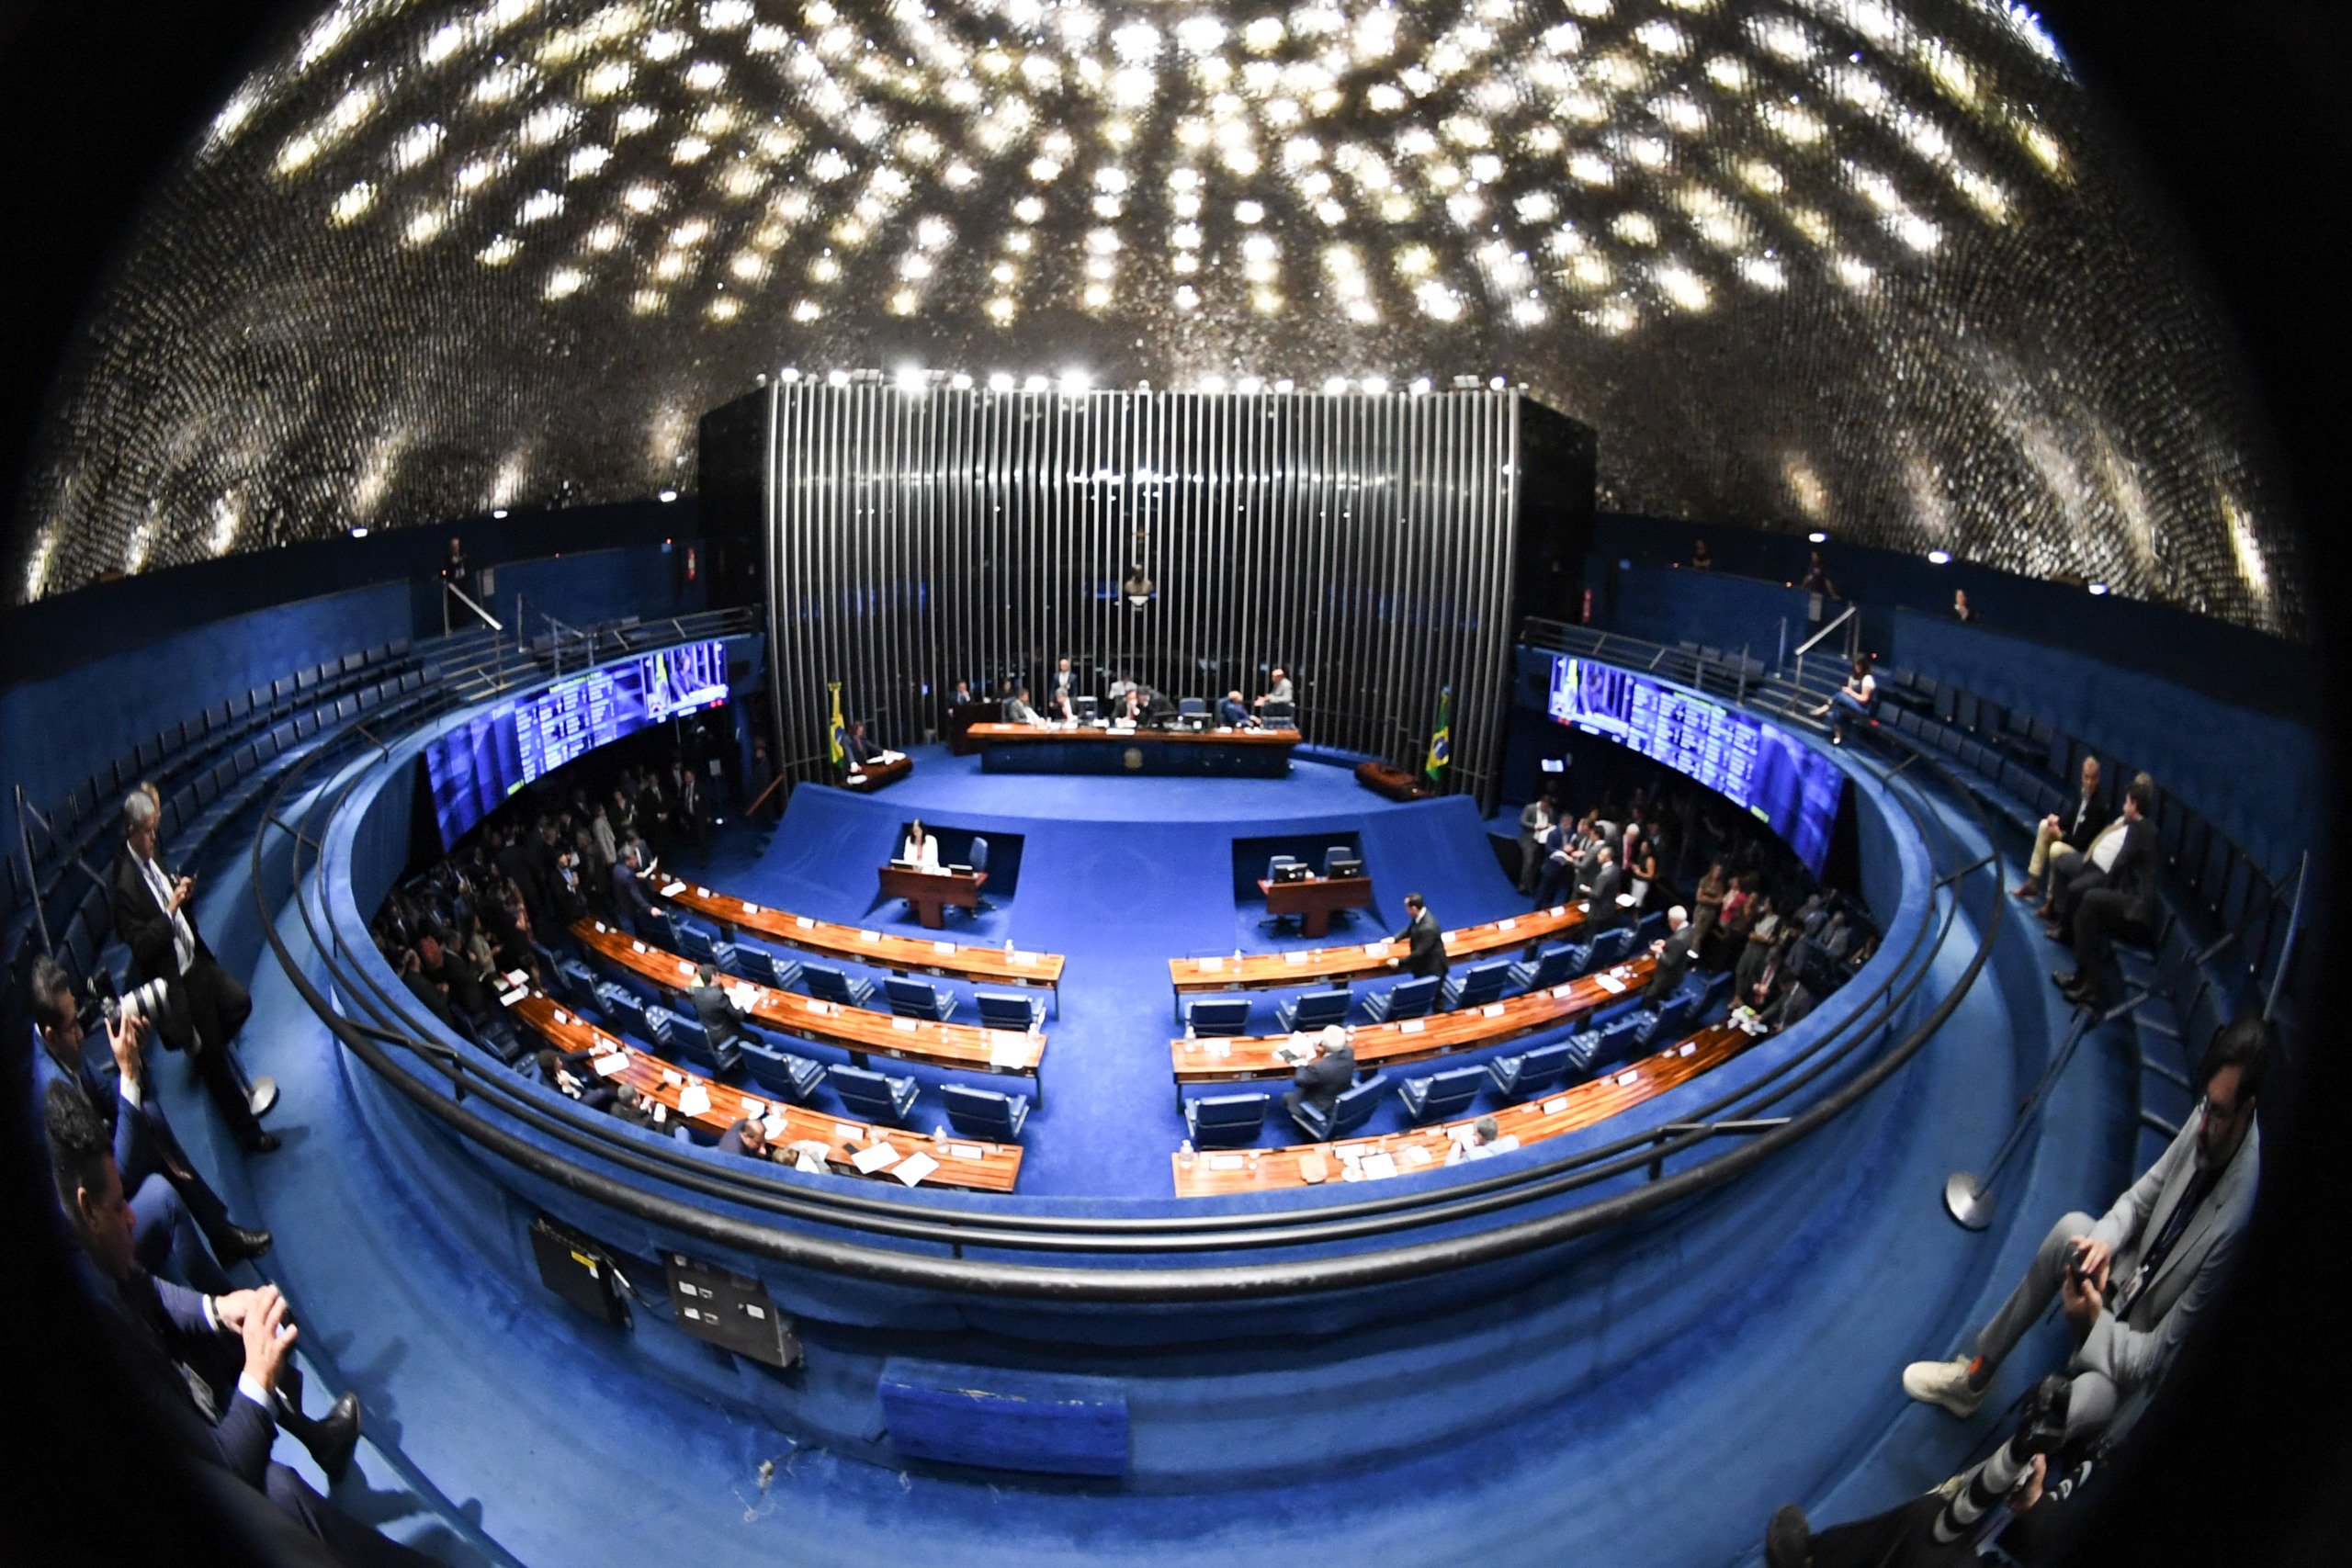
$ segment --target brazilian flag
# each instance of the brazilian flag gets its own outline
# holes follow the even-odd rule
[[[1433,785],[1442,785],[1445,770],[1450,761],[1451,688],[1442,688],[1440,707],[1436,726],[1430,739],[1425,771]]]
[[[843,766],[847,761],[846,741],[846,727],[842,710],[841,682],[828,682],[830,701],[829,757],[832,765],[837,768]]]

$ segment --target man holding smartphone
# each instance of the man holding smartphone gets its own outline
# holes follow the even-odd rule
[[[2263,1018],[2250,1014],[2217,1031],[2200,1066],[2202,1098],[2162,1156],[2096,1223],[2081,1212],[2066,1214],[2050,1230],[2018,1288],[1977,1337],[1974,1356],[1913,1363],[1902,1374],[1905,1393],[1964,1418],[1975,1413],[2003,1360],[2056,1297],[2074,1339],[2066,1434],[2069,1444],[2104,1428],[2120,1436],[2218,1289],[2252,1210],[2260,1164],[2255,1111],[2269,1051],[2269,1029]]]

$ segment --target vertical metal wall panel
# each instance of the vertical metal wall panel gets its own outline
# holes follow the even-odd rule
[[[866,717],[885,744],[910,745],[935,728],[954,682],[1014,676],[1042,706],[1057,658],[1070,657],[1082,694],[1125,671],[1176,697],[1258,692],[1273,665],[1292,675],[1308,739],[1420,770],[1442,686],[1454,692],[1453,785],[1493,806],[1507,674],[1519,489],[1517,393],[1464,390],[1423,397],[905,389],[863,376],[842,385],[782,380],[771,389],[765,519],[781,769],[795,778],[822,777],[828,756],[826,683],[840,681],[848,714]],[[1143,610],[1127,606],[1120,584],[1139,559],[1157,592]]]

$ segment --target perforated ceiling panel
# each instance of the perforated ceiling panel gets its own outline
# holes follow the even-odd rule
[[[2119,170],[2056,47],[2024,9],[1973,0],[1311,0],[1306,5],[877,0],[345,0],[242,85],[162,189],[62,389],[18,532],[17,593],[340,531],[690,487],[695,419],[766,369],[920,366],[989,377],[1261,389],[1268,397],[1498,374],[1600,429],[1604,505],[1652,513],[1756,522],[2087,581],[2295,634],[2305,622],[2290,533],[2265,482],[2226,349],[2129,175]]]

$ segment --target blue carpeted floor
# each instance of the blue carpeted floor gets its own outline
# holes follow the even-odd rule
[[[741,839],[715,850],[711,868],[691,874],[764,905],[913,934],[923,931],[903,903],[876,897],[874,867],[892,852],[906,819],[1023,839],[1017,891],[978,917],[953,920],[959,940],[1004,941],[1068,956],[1058,1017],[1048,1017],[1044,1101],[1024,1129],[1021,1192],[1035,1196],[1169,1197],[1169,1156],[1185,1134],[1170,1075],[1168,1041],[1182,1031],[1172,1011],[1166,961],[1178,955],[1320,945],[1262,927],[1263,899],[1237,897],[1233,841],[1286,835],[1357,835],[1374,886],[1374,909],[1358,913],[1322,942],[1368,941],[1403,927],[1402,896],[1419,890],[1444,926],[1474,924],[1525,907],[1497,862],[1474,806],[1461,797],[1399,806],[1363,789],[1340,767],[1300,761],[1284,780],[982,774],[975,759],[923,748],[910,779],[873,796],[808,785],[797,790],[767,850],[747,864]],[[1260,1141],[1278,1145],[1301,1137],[1276,1105]],[[1253,1028],[1272,1032],[1278,992],[1255,993]],[[935,1113],[937,1072],[894,1066],[925,1080],[924,1125]],[[1393,1100],[1374,1118],[1374,1132],[1406,1124]],[[967,998],[958,1020],[977,1021]]]
[[[282,1084],[281,1152],[249,1163],[227,1155],[199,1092],[176,1070],[158,1075],[176,1122],[240,1213],[277,1232],[268,1271],[290,1292],[315,1369],[314,1395],[356,1387],[367,1403],[371,1442],[339,1496],[456,1563],[489,1561],[484,1537],[530,1564],[865,1563],[880,1556],[944,1556],[974,1568],[1103,1561],[1248,1565],[1314,1555],[1349,1562],[1676,1565],[1741,1561],[1772,1504],[1795,1498],[1826,1521],[1882,1507],[1949,1474],[2055,1348],[2015,1359],[1984,1415],[1965,1425],[1904,1400],[1894,1379],[1904,1359],[1946,1352],[2004,1290],[2048,1222],[2067,1208],[2101,1202],[2125,1180],[2131,1122],[2107,1041],[2088,1044],[2003,1194],[2000,1224],[1981,1237],[1951,1226],[1936,1200],[1943,1174],[1986,1158],[2018,1095],[2021,1042],[2041,1048],[2060,1031],[2038,934],[2014,920],[1999,943],[1998,986],[1979,987],[1934,1044],[1806,1156],[1856,1161],[1855,1198],[1831,1208],[1760,1216],[1779,1250],[1743,1296],[1704,1304],[1687,1332],[1632,1361],[1608,1354],[1611,1337],[1682,1270],[1671,1249],[1622,1248],[1609,1269],[1560,1280],[1588,1314],[1573,1344],[1526,1345],[1517,1354],[1589,1356],[1596,1373],[1572,1398],[1496,1423],[1481,1437],[1335,1475],[1306,1453],[1261,1455],[1262,1484],[1148,1495],[891,1469],[810,1448],[647,1375],[576,1314],[488,1269],[451,1201],[482,1180],[455,1146],[429,1170],[393,1159],[372,1128],[359,1066],[338,1050],[272,963],[261,960],[243,1055]],[[1029,877],[1005,918],[1024,942],[1059,946],[1111,977],[1183,950],[1183,921],[1233,897],[1220,829],[1208,829],[1173,909],[1160,895],[1161,861],[1125,855],[1115,818],[1102,844],[1069,844],[1069,890]],[[1164,1179],[1168,1135],[1164,980],[1136,987],[1136,1019],[1152,1019],[1129,1064],[1112,1014],[1083,1020],[1074,992],[1053,1114],[1091,1094],[1133,1100],[1148,1159],[1123,1160],[1106,1135],[1092,1157]],[[1353,803],[1373,864],[1410,864],[1450,924],[1510,906],[1492,860],[1453,867],[1442,852],[1463,835],[1435,815],[1366,800]],[[776,903],[822,887],[811,866],[873,863],[852,813],[812,815],[805,838],[796,826],[754,863],[748,843],[721,845],[709,878],[767,877]],[[1187,1440],[1213,1445],[1219,1403],[1284,1397],[1202,1369],[1197,1379],[1159,1378],[1137,1395],[1199,1411]],[[200,911],[216,932],[253,904],[239,866],[222,865]],[[1509,1361],[1451,1368],[1428,1398],[1510,1380]],[[1039,1126],[1035,1149],[1091,1136],[1075,1117]],[[251,972],[259,950],[242,941],[223,959]],[[1160,849],[1183,829],[1162,819],[1148,830]],[[1116,877],[1152,873],[1148,901]],[[307,964],[299,921],[277,922]],[[820,912],[854,915],[854,889]],[[1118,918],[1118,940],[1086,928]]]

